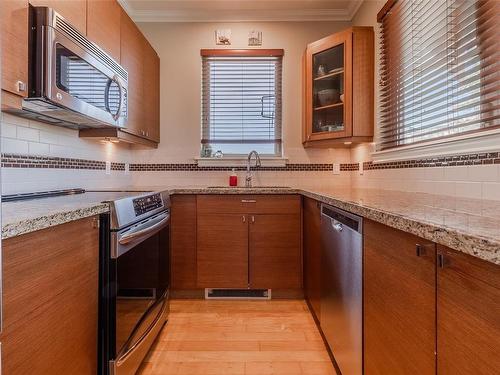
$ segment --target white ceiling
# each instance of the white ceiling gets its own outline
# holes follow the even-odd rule
[[[350,21],[364,0],[224,0],[119,0],[122,5],[129,15],[137,22],[208,22],[231,21],[235,22],[250,21]]]

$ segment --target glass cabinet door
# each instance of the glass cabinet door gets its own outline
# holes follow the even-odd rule
[[[311,130],[313,134],[327,132],[342,132],[345,130],[344,113],[344,83],[345,77],[344,56],[345,44],[343,43],[312,55],[312,61],[312,128]]]

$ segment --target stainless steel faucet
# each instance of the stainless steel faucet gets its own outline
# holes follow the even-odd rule
[[[252,156],[255,155],[255,167],[260,167],[261,165],[260,155],[254,150],[248,154],[247,165],[247,172],[245,182],[245,187],[250,188],[248,187],[252,187],[252,180],[251,167],[250,165]]]

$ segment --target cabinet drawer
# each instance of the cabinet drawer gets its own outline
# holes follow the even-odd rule
[[[283,214],[300,213],[300,195],[241,195],[198,195],[197,200],[197,209],[198,213],[244,213],[267,214]]]

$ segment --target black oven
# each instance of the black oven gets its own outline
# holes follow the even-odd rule
[[[111,202],[111,213],[101,216],[101,269],[100,338],[100,375],[134,375],[151,345],[167,320],[170,272],[169,249],[169,221],[170,217],[168,197],[158,193]]]

